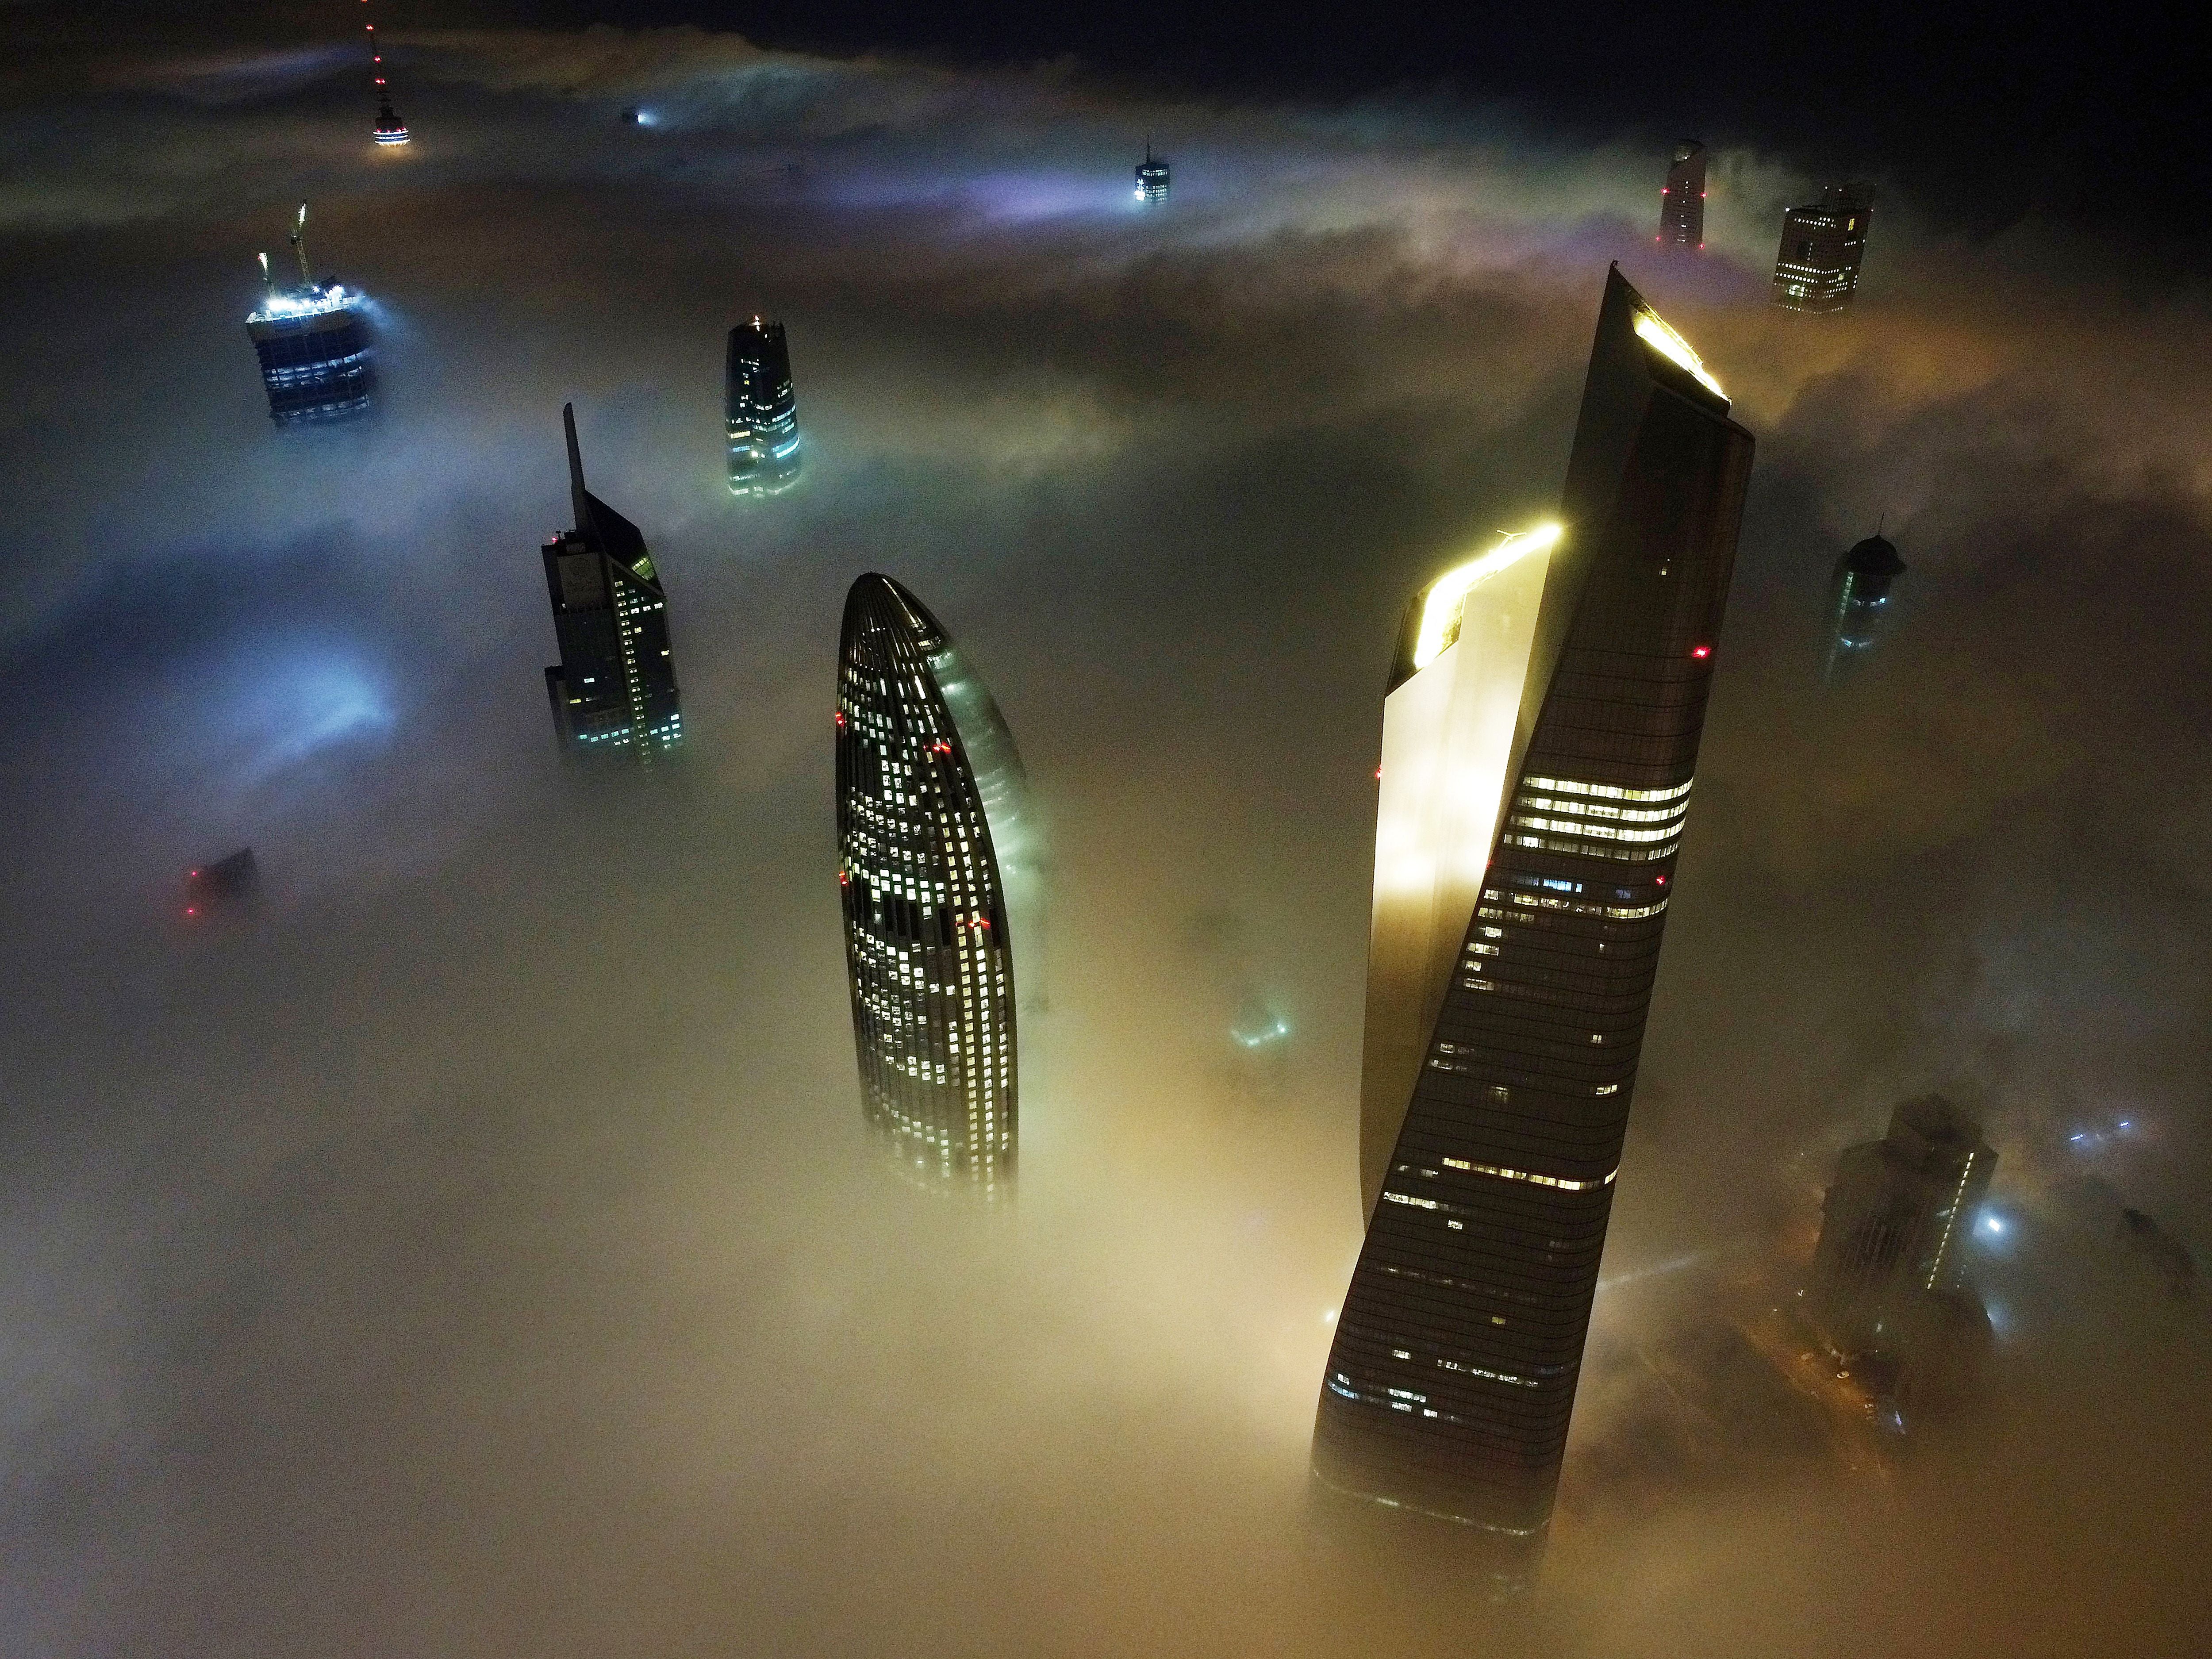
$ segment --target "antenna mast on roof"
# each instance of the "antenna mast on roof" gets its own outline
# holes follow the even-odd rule
[[[372,131],[375,141],[380,146],[404,145],[410,142],[410,133],[393,108],[375,37],[374,22],[365,25],[372,55],[373,81],[378,94],[378,115]]]
[[[596,531],[586,489],[572,403],[563,404],[563,418],[572,490],[572,506],[575,519],[574,531],[580,536],[592,537]]]
[[[299,208],[295,227],[289,239],[297,261],[303,284],[310,289],[313,288],[313,282],[304,249],[304,226],[308,204],[303,201]]]

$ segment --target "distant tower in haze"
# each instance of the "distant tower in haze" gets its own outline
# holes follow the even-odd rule
[[[194,921],[213,918],[231,910],[251,907],[259,893],[258,862],[251,848],[245,848],[211,863],[191,869],[186,877],[185,916]]]
[[[1035,831],[1020,757],[994,701],[944,628],[908,590],[888,577],[869,574],[849,590],[842,629],[836,746],[837,818],[846,942],[864,1115],[917,1166],[994,1188],[1012,1176],[1017,1154],[1019,1081],[1016,990],[1017,949],[1030,951],[1035,933],[1008,881]]]
[[[1845,1149],[1823,1206],[1823,1224],[1814,1260],[1814,1295],[1827,1318],[1845,1333],[1863,1323],[1868,1335],[1885,1302],[1900,1293],[1954,1291],[1962,1284],[1961,1265],[1975,1217],[1990,1183],[1996,1161],[1976,1118],[1939,1095],[1904,1101],[1894,1110],[1884,1137]]]
[[[1777,303],[1786,308],[1806,313],[1833,313],[1849,307],[1857,285],[1870,219],[1872,188],[1855,184],[1826,187],[1819,202],[1786,210],[1773,279]]]
[[[1893,583],[1907,568],[1893,544],[1879,534],[1860,540],[1844,555],[1835,568],[1829,643],[1823,676],[1825,684],[1836,684],[1875,642],[1887,618]]]
[[[365,297],[338,284],[322,285],[313,278],[303,246],[307,204],[301,203],[289,240],[300,276],[298,285],[279,284],[265,252],[258,256],[266,293],[262,304],[246,319],[265,386],[271,418],[282,424],[339,418],[358,414],[369,407],[373,375],[365,324],[358,308]]]
[[[1662,208],[1657,240],[1663,245],[1701,249],[1704,246],[1703,205],[1706,192],[1706,151],[1701,141],[1684,140],[1675,147],[1662,196]]]
[[[374,83],[378,97],[378,112],[373,132],[375,143],[381,146],[396,146],[408,144],[410,136],[409,131],[394,110],[373,23],[368,23],[366,27],[372,58]]]
[[[726,381],[726,429],[729,489],[734,495],[773,495],[789,488],[796,481],[801,465],[799,436],[796,422],[796,404],[784,325],[755,318],[729,332]]]
[[[1517,532],[1433,581],[1408,604],[1385,693],[1361,1102],[1361,1176],[1369,1229],[1336,1325],[1314,1434],[1314,1474],[1337,1491],[1527,1540],[1540,1536],[1553,1507],[1695,766],[1753,447],[1714,379],[1615,268],[1606,286],[1558,520]]]
[[[1872,1390],[1886,1395],[1901,1428],[1905,1406],[1937,1407],[1971,1388],[1991,1336],[1987,1311],[1965,1276],[1965,1254],[1997,1160],[1975,1118],[1938,1095],[1901,1103],[1882,1139],[1846,1148],[1826,1198],[1805,1310],[1828,1350],[1850,1361]]]
[[[548,540],[542,551],[562,659],[544,671],[554,722],[565,751],[572,756],[624,758],[647,764],[669,757],[683,746],[682,720],[663,588],[640,531],[586,489],[571,404],[562,410],[575,527]]]
[[[1134,194],[1139,200],[1149,203],[1164,201],[1169,197],[1170,182],[1170,166],[1164,158],[1155,158],[1148,138],[1144,160],[1136,167]]]

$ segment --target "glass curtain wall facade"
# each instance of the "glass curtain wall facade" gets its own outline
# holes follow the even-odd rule
[[[573,757],[626,760],[648,765],[673,756],[684,745],[682,716],[663,586],[639,529],[586,489],[572,405],[563,408],[575,527],[550,538],[541,549],[562,659],[544,671],[555,725],[565,754]]]
[[[730,331],[726,381],[726,429],[729,489],[735,495],[774,495],[791,487],[801,471],[800,441],[796,422],[796,403],[784,325],[757,318]]]
[[[1704,246],[1703,217],[1706,188],[1706,148],[1698,141],[1687,139],[1675,147],[1662,196],[1662,210],[1657,240],[1662,245],[1700,249]]]
[[[1030,947],[1034,932],[1002,876],[1002,857],[1018,885],[1036,831],[1021,759],[994,700],[945,629],[910,592],[887,576],[867,574],[850,589],[842,629],[836,745],[840,873],[854,1022],[864,1115],[915,1166],[996,1191],[1012,1178],[1017,1155],[1020,1077],[1014,946]]]
[[[1753,445],[1703,364],[1614,269],[1607,283],[1558,521],[1514,536],[1425,588],[1409,605],[1386,693],[1362,1103],[1362,1176],[1370,1221],[1328,1361],[1313,1448],[1316,1479],[1341,1492],[1525,1539],[1540,1535],[1553,1502],[1695,763]]]
[[[1795,311],[1819,313],[1836,313],[1848,307],[1856,291],[1870,222],[1871,191],[1863,185],[1827,186],[1818,203],[1787,210],[1773,278],[1777,304]]]

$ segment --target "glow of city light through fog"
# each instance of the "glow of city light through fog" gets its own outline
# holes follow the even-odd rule
[[[1513,565],[1528,554],[1548,550],[1558,543],[1564,531],[1558,523],[1545,523],[1524,532],[1507,533],[1498,547],[1438,579],[1428,590],[1424,604],[1412,659],[1416,671],[1428,666],[1443,653],[1466,595],[1479,583]]]
[[[228,698],[228,738],[243,750],[238,775],[248,782],[260,782],[337,745],[389,732],[395,718],[383,689],[362,666],[345,659],[303,654],[279,659],[243,678]]]
[[[1290,1026],[1278,1016],[1260,1030],[1251,1031],[1238,1030],[1232,1031],[1233,1039],[1246,1049],[1256,1049],[1282,1040],[1290,1034]]]
[[[1674,363],[1687,371],[1711,392],[1726,401],[1726,395],[1716,380],[1707,372],[1696,351],[1670,326],[1652,312],[1639,312],[1634,326],[1637,335]]]

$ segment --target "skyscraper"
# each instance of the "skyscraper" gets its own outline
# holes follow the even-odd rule
[[[679,700],[662,585],[639,529],[586,489],[572,405],[564,404],[563,416],[575,527],[548,539],[542,551],[562,659],[544,671],[555,726],[566,753],[579,757],[621,757],[647,764],[672,755],[684,743]]]
[[[851,1000],[865,1117],[922,1168],[994,1188],[1012,1175],[1017,1151],[1019,1084],[1015,949],[1030,950],[1034,933],[1002,878],[1001,861],[1022,854],[1034,834],[1022,761],[993,697],[945,629],[908,591],[888,577],[869,574],[849,590],[842,630],[836,730],[837,823]]]
[[[264,252],[258,257],[266,292],[263,302],[246,320],[264,383],[271,419],[281,424],[342,418],[362,412],[369,407],[373,374],[365,325],[358,309],[365,297],[338,284],[324,285],[314,279],[303,247],[307,204],[301,204],[289,239],[300,276],[298,285],[279,285]]]
[[[374,26],[372,21],[365,26],[372,54],[373,82],[378,95],[378,113],[373,130],[374,140],[380,146],[392,147],[407,144],[411,139],[409,131],[394,110],[384,69],[382,55],[375,38]]]
[[[1362,1174],[1369,1228],[1338,1322],[1316,1422],[1315,1474],[1338,1491],[1526,1539],[1544,1528],[1556,1487],[1693,772],[1753,444],[1695,354],[1613,269],[1608,275],[1559,515],[1451,569],[1408,605],[1386,692],[1362,1091]]]
[[[1893,1428],[1904,1429],[1908,1414],[1963,1403],[1973,1392],[1991,1336],[1989,1315],[1965,1275],[1966,1249],[1997,1160],[1973,1116],[1938,1095],[1900,1103],[1883,1138],[1845,1149],[1826,1196],[1805,1310],[1826,1350],[1848,1364]]]
[[[1807,313],[1832,313],[1847,307],[1856,289],[1870,220],[1871,189],[1860,184],[1826,187],[1819,202],[1786,210],[1773,281],[1777,302],[1786,308]]]
[[[1657,240],[1663,245],[1701,249],[1704,245],[1703,215],[1706,191],[1705,146],[1698,140],[1684,140],[1675,147],[1662,196],[1662,207]]]
[[[1835,684],[1875,642],[1887,616],[1894,580],[1907,569],[1893,544],[1879,534],[1858,541],[1840,559],[1834,571],[1829,644],[1823,676],[1826,684]]]
[[[1963,1286],[1962,1263],[1976,1214],[1991,1182],[1996,1160],[1974,1117],[1939,1095],[1905,1101],[1895,1109],[1884,1137],[1845,1149],[1823,1205],[1823,1224],[1814,1255],[1813,1295],[1816,1316],[1837,1347],[1849,1353],[1875,1345],[1875,1326],[1904,1313],[1903,1303],[1917,1295],[1956,1291]]]
[[[801,471],[800,441],[796,422],[796,402],[783,324],[764,322],[757,316],[729,332],[726,385],[726,437],[729,489],[736,495],[777,494],[791,486]]]
[[[1134,195],[1141,202],[1152,203],[1164,201],[1170,194],[1171,173],[1170,163],[1164,159],[1154,157],[1148,138],[1144,160],[1136,167]]]

